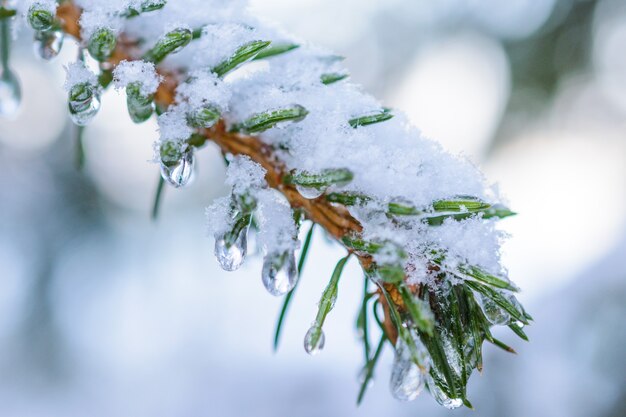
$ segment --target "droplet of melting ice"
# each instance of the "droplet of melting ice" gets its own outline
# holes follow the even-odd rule
[[[7,69],[0,73],[0,117],[7,117],[14,116],[18,111],[21,101],[21,90],[19,81],[13,72]]]
[[[100,98],[100,94],[97,87],[86,83],[85,83],[74,86],[70,92],[70,100],[68,104],[71,119],[77,126],[85,126],[93,119],[100,109],[101,105]]]
[[[475,298],[485,316],[490,323],[494,325],[502,325],[507,324],[510,320],[510,315],[493,301],[492,299],[480,293],[476,292],[475,294]]]
[[[447,396],[445,392],[437,385],[431,377],[428,377],[427,382],[428,388],[431,394],[436,401],[443,406],[448,409],[455,409],[463,405],[463,400],[459,398],[451,398]]]
[[[390,382],[390,389],[394,398],[401,401],[413,401],[422,391],[425,384],[425,376],[413,360],[399,340],[399,345],[396,352],[393,364]]]
[[[161,162],[161,174],[164,180],[176,188],[184,187],[189,183],[192,177],[194,164],[194,155],[193,148],[190,148],[184,152],[181,159],[172,163],[165,163]]]
[[[215,255],[221,267],[227,271],[235,271],[242,265],[245,259],[247,251],[247,241],[248,225],[240,230],[233,243],[226,234],[215,241]]]
[[[265,287],[269,293],[275,296],[281,296],[292,290],[296,284],[298,276],[297,271],[295,257],[293,251],[289,251],[282,254],[268,254],[265,258],[262,273],[262,280]]]
[[[320,352],[323,348],[325,343],[325,336],[323,330],[315,323],[307,332],[304,339],[304,347],[306,352],[311,355],[315,355]]]
[[[320,197],[326,190],[326,188],[321,188],[307,187],[299,185],[296,185],[296,188],[299,193],[304,197],[308,199],[314,199]]]
[[[47,31],[40,31],[35,34],[34,49],[36,56],[45,60],[50,60],[56,57],[60,53],[64,39],[64,33],[60,30],[51,30]]]

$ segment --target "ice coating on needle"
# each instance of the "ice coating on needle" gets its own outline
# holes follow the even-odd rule
[[[254,213],[259,230],[258,241],[266,253],[283,253],[297,248],[297,229],[293,217],[293,212],[285,197],[276,190],[268,188],[265,178],[266,171],[263,167],[246,156],[229,157],[229,163],[226,175],[226,184],[230,186],[232,195],[238,197],[244,196],[253,198],[256,204]],[[220,236],[229,230],[233,223],[233,199],[229,197],[220,197],[207,210],[207,228],[210,236]]]

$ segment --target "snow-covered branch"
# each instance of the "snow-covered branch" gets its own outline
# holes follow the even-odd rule
[[[196,153],[209,143],[218,145],[225,157],[230,195],[214,202],[207,210],[209,233],[216,239],[215,253],[224,270],[235,270],[245,261],[248,234],[256,230],[265,254],[262,281],[272,295],[287,295],[279,320],[276,341],[309,247],[310,233],[296,262],[298,229],[306,222],[318,225],[346,249],[346,256],[340,259],[319,302],[319,312],[305,338],[305,349],[312,354],[324,347],[323,325],[336,300],[338,284],[345,264],[353,256],[358,259],[366,276],[362,305],[357,324],[363,342],[365,361],[361,400],[384,345],[391,344],[396,352],[391,387],[395,398],[412,400],[426,387],[437,401],[450,409],[469,404],[465,390],[472,370],[482,368],[482,342],[486,340],[506,350],[513,351],[490,334],[492,325],[506,325],[524,339],[523,326],[532,320],[514,296],[518,288],[510,282],[499,258],[502,235],[494,221],[513,214],[472,164],[443,150],[437,143],[424,137],[398,110],[388,108],[350,82],[342,58],[291,37],[249,14],[244,0],[78,0],[70,1],[34,0],[1,9],[0,24],[7,27],[15,9],[33,29],[40,56],[49,60],[58,54],[66,35],[78,40],[82,52],[77,62],[68,66],[66,87],[72,120],[81,127],[89,124],[100,108],[100,94],[112,85],[126,91],[129,116],[138,124],[157,114],[160,133],[155,142],[155,160],[163,174],[156,203],[165,183],[182,188],[192,179]],[[370,322],[379,324],[380,341],[375,349],[370,349]],[[0,88],[16,86],[16,78],[0,77]],[[3,61],[3,74],[9,74],[8,59]]]

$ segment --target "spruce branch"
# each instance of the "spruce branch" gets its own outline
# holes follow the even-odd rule
[[[160,121],[171,119],[178,129],[162,131],[157,153],[161,172],[152,214],[155,218],[166,183],[176,188],[186,185],[193,171],[196,152],[209,143],[218,146],[230,166],[247,164],[246,177],[230,180],[231,196],[220,200],[225,228],[216,235],[216,254],[224,270],[235,270],[245,260],[248,229],[267,226],[268,218],[284,219],[281,227],[266,227],[263,238],[272,240],[272,249],[265,254],[262,279],[270,294],[286,296],[277,324],[273,345],[276,350],[287,310],[311,244],[313,225],[318,225],[348,252],[338,261],[319,302],[318,313],[305,338],[305,349],[312,354],[320,350],[325,342],[322,327],[337,298],[339,279],[350,256],[357,258],[366,276],[357,322],[364,349],[364,379],[356,401],[360,403],[385,344],[390,343],[395,353],[391,384],[392,395],[401,400],[413,400],[425,387],[445,408],[472,407],[466,396],[467,384],[473,369],[482,370],[482,342],[487,341],[511,353],[513,349],[493,337],[490,330],[493,325],[506,325],[522,339],[528,340],[523,329],[532,319],[514,296],[519,289],[504,276],[450,253],[446,247],[428,243],[411,249],[395,242],[391,233],[371,237],[366,229],[368,219],[392,225],[402,232],[413,229],[425,234],[473,221],[480,222],[514,215],[508,208],[470,195],[444,195],[414,204],[398,194],[382,198],[373,190],[352,190],[348,187],[359,179],[359,173],[345,166],[298,169],[289,166],[287,154],[280,144],[262,140],[263,135],[289,124],[305,123],[313,114],[307,103],[287,102],[237,119],[229,117],[227,106],[193,94],[195,81],[217,88],[227,75],[251,61],[284,59],[297,56],[301,45],[267,39],[247,39],[235,45],[228,44],[229,51],[202,71],[190,72],[186,66],[159,65],[173,54],[210,37],[210,24],[198,28],[176,27],[156,39],[140,39],[101,25],[82,38],[81,18],[83,11],[71,0],[57,5],[55,17],[47,8],[32,8],[27,16],[44,58],[52,58],[59,52],[64,36],[71,36],[99,62],[99,72],[95,75],[79,60],[68,72],[67,87],[70,113],[80,132],[99,110],[101,93],[112,84],[126,89],[129,116],[138,124],[157,114]],[[366,135],[399,115],[378,104],[374,107],[353,110],[342,122],[349,133]],[[349,74],[332,66],[342,58],[333,56],[318,58],[323,64],[315,79],[325,89],[341,88]],[[166,8],[166,0],[148,0],[114,13],[116,18],[139,20],[143,14]],[[294,254],[301,218],[312,222],[296,269]],[[3,48],[3,82],[18,85],[8,68],[8,46]],[[8,41],[6,21],[15,14],[3,7],[0,11],[3,45]],[[375,332],[367,326],[371,315],[380,329],[379,341],[372,353],[370,338]],[[416,279],[410,268],[423,264],[427,278]],[[240,23],[234,30],[249,30]],[[187,97],[180,91],[187,85]],[[141,54],[142,45],[151,47]]]

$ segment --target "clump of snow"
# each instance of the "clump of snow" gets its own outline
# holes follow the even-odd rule
[[[189,80],[180,84],[177,88],[176,92],[177,94],[176,98],[178,102],[187,102],[192,109],[198,108],[208,104],[218,108],[221,112],[228,110],[229,102],[231,98],[231,89],[221,80],[208,70],[193,71],[189,75]]]
[[[245,21],[252,26],[256,26],[246,14],[247,0],[168,0],[163,9],[144,14],[139,17],[128,20],[125,27],[125,32],[132,36],[145,39],[156,39],[165,32],[166,28],[170,28],[177,23],[183,22],[190,27],[196,29],[212,23],[231,22],[241,22]],[[184,59],[189,60],[194,54],[189,54]],[[179,61],[183,64],[188,61]],[[91,0],[97,2],[102,0]]]
[[[507,236],[502,232],[496,229],[494,221],[486,221],[479,215],[459,222],[448,218],[441,226],[424,228],[423,240],[430,248],[445,254],[444,266],[450,270],[455,270],[459,266],[466,264],[480,267],[486,272],[499,275],[503,272],[500,262],[500,254],[499,249],[502,242]]]
[[[192,135],[193,131],[187,122],[187,108],[183,105],[179,105],[177,106],[170,106],[167,112],[164,113],[158,117],[158,123],[160,135],[160,142],[171,141],[182,141],[187,139]]]
[[[226,182],[231,188],[231,194],[237,196],[248,196],[256,201],[256,207],[254,213],[259,230],[258,241],[264,249],[265,253],[281,253],[297,249],[297,228],[294,221],[292,209],[283,195],[278,191],[268,188],[265,179],[266,169],[246,156],[237,156],[230,158],[226,176]],[[216,200],[206,211],[208,234],[216,237],[221,236],[233,226],[233,205],[235,200],[231,197],[223,197]]]
[[[124,60],[117,65],[114,71],[114,84],[116,89],[126,88],[129,84],[138,83],[141,85],[141,92],[145,97],[155,93],[161,81],[161,77],[157,73],[153,63],[142,61],[128,61]]]
[[[253,161],[247,156],[238,156],[230,158],[228,169],[226,175],[226,182],[232,189],[233,194],[240,195],[262,189],[267,187],[265,176],[267,171],[259,164]]]
[[[118,32],[122,23],[120,18],[97,9],[93,11],[87,10],[83,12],[80,19],[81,33],[82,37],[87,40],[98,30],[104,28],[111,30],[114,34]]]
[[[98,85],[98,80],[96,74],[89,70],[81,60],[76,62],[72,63],[65,67],[66,73],[66,79],[64,87],[68,93],[75,85],[86,83],[94,86]]]
[[[237,23],[213,23],[203,27],[201,36],[196,45],[198,52],[194,56],[194,62],[198,67],[205,68],[212,68],[226,60],[241,46],[255,40],[259,40],[258,34],[256,33],[255,29],[249,26]]]
[[[234,224],[234,219],[232,215],[232,199],[229,195],[228,197],[221,197],[214,200],[212,204],[207,207],[205,211],[207,220],[206,225],[207,235],[216,239],[231,230]]]
[[[293,217],[293,213],[291,208],[285,197],[276,190],[272,189],[264,189],[258,191],[255,195],[257,202],[257,209],[255,213],[259,228],[258,241],[262,246],[266,254],[273,253],[282,253],[295,250],[298,244],[296,239],[297,235],[297,229]]]

